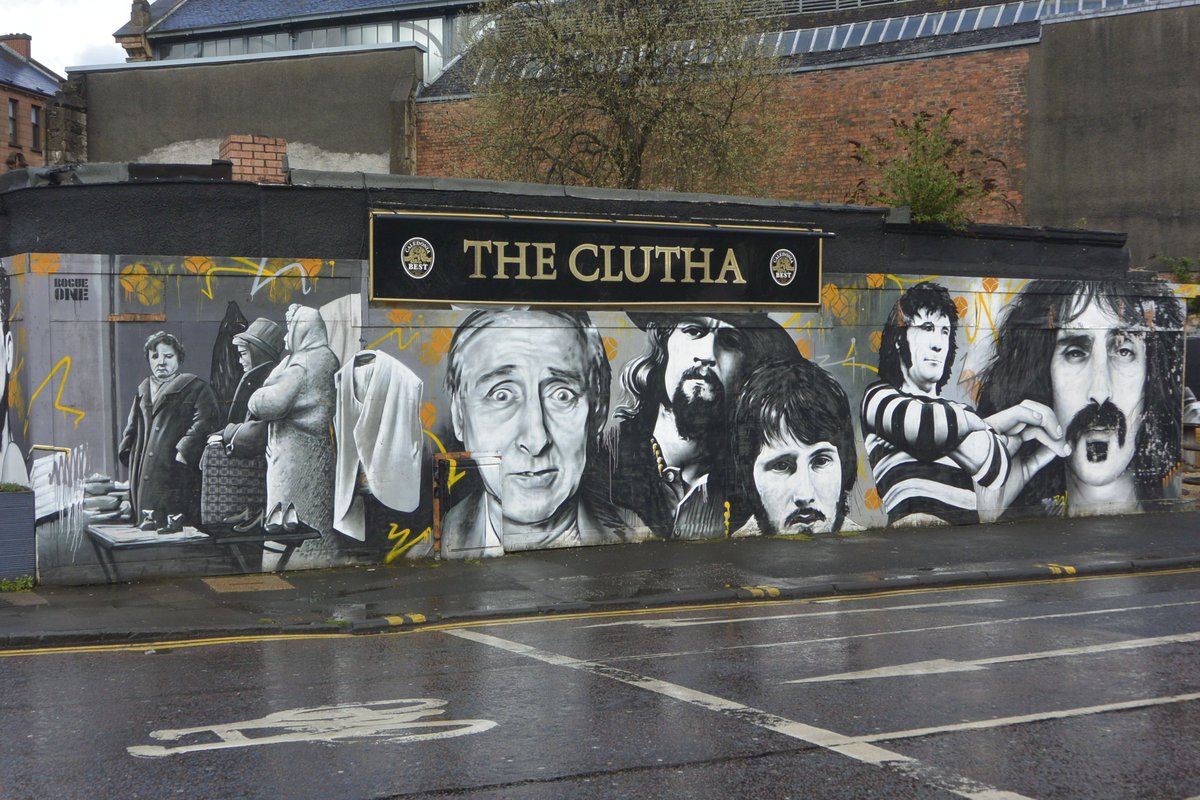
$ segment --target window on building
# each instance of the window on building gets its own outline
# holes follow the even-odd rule
[[[31,106],[31,146],[33,150],[38,151],[42,149],[43,134],[42,129],[42,109],[37,106]]]
[[[8,144],[15,146],[19,144],[17,129],[18,109],[18,101],[14,99],[9,99],[8,104]]]

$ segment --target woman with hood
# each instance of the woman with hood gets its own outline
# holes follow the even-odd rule
[[[286,332],[283,327],[268,319],[258,318],[244,331],[233,336],[232,341],[237,350],[243,373],[237,385],[220,438],[229,455],[241,458],[249,458],[263,454],[266,444],[266,423],[250,415],[248,405],[250,397],[263,385],[281,359],[285,343]]]
[[[339,367],[338,358],[329,347],[326,327],[317,310],[294,304],[287,311],[286,357],[273,369],[260,389],[249,398],[248,407],[252,417],[268,422],[266,455],[267,461],[266,525],[269,533],[274,525],[290,525],[293,531],[297,521],[318,530],[322,538],[305,541],[288,564],[296,566],[316,566],[327,563],[336,550],[333,529],[333,502],[336,459],[331,427],[336,399],[334,377]]]

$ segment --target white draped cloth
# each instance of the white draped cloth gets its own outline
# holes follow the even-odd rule
[[[334,529],[361,542],[365,540],[365,516],[362,495],[358,492],[360,472],[365,479],[367,491],[387,507],[402,512],[411,512],[419,505],[422,449],[422,430],[420,412],[424,383],[406,366],[385,352],[360,351],[340,369],[335,378],[337,400],[334,421],[337,453],[334,506]]]

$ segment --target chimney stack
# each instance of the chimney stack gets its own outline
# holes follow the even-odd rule
[[[140,32],[144,32],[149,26],[151,22],[151,17],[150,8],[148,0],[133,0],[131,8],[131,15],[130,19],[131,25],[134,29]]]
[[[7,34],[0,35],[0,44],[4,44],[27,60],[31,59],[31,35],[22,33]]]
[[[283,138],[258,135],[230,135],[223,140],[219,149],[219,159],[232,162],[232,180],[259,183],[288,183],[287,142]]]

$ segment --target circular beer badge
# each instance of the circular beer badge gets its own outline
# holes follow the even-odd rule
[[[423,279],[432,271],[435,256],[432,244],[426,239],[419,237],[409,239],[403,246],[401,252],[402,263],[406,273],[413,279]]]
[[[776,284],[782,287],[788,286],[794,279],[798,270],[798,262],[793,253],[787,249],[779,249],[772,254],[769,264],[771,275]]]

